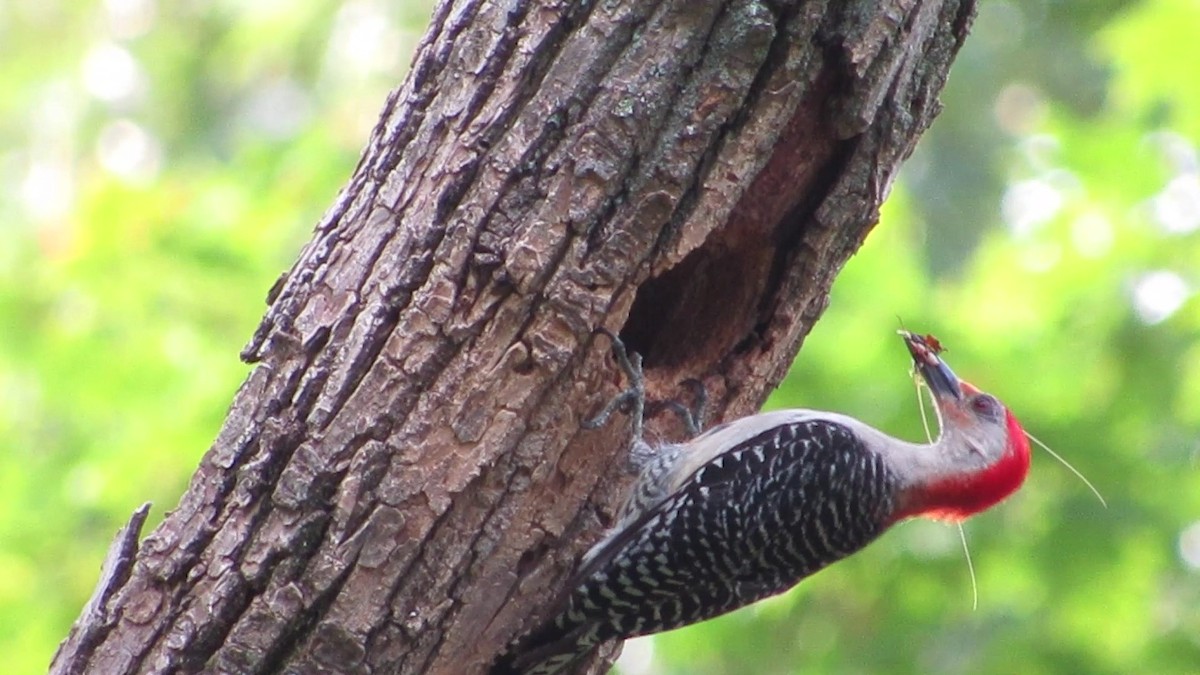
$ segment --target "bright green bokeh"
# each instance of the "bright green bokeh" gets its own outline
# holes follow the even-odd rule
[[[1200,8],[1186,1],[986,2],[944,96],[946,110],[907,166],[876,231],[838,279],[830,306],[771,405],[820,407],[848,412],[909,439],[922,434],[897,323],[941,337],[957,373],[1003,398],[1030,429],[1087,475],[1110,501],[1104,510],[1079,480],[1040,451],[1024,491],[966,526],[980,586],[976,611],[956,530],[941,524],[913,522],[785,595],[722,619],[656,639],[648,670],[635,663],[647,644],[632,644],[624,673],[1200,673],[1200,306],[1192,298],[1200,256],[1200,79]],[[387,89],[399,80],[430,9],[425,2],[397,8],[374,2],[156,4],[151,0],[111,0],[97,4],[19,0],[0,9],[0,141],[0,311],[0,647],[8,673],[41,673],[87,597],[112,534],[144,500],[155,502],[153,522],[175,503],[247,371],[236,357],[264,309],[263,298],[351,171]]]

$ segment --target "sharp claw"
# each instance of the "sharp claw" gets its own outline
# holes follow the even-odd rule
[[[645,384],[641,355],[635,352],[630,353],[617,335],[604,327],[597,330],[610,339],[616,360],[630,382],[629,387],[610,400],[597,415],[581,423],[582,428],[595,429],[607,422],[615,410],[629,402],[632,406],[630,413],[633,426],[634,438],[640,440],[642,436],[645,408]]]
[[[605,328],[599,328],[597,332],[604,334],[610,339],[614,356],[629,382],[629,386],[613,398],[594,416],[581,422],[581,428],[592,430],[606,424],[614,412],[626,405],[631,407],[629,412],[633,425],[634,439],[641,440],[647,404],[642,356],[638,353],[629,351],[617,335]],[[703,430],[708,399],[707,391],[702,381],[690,378],[680,383],[692,391],[693,405],[689,407],[677,401],[666,402],[663,406],[672,410],[680,417],[689,435],[694,437]]]

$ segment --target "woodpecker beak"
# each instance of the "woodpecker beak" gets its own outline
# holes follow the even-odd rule
[[[960,380],[938,354],[942,350],[936,340],[905,331],[900,332],[913,358],[915,367],[938,401],[963,399],[963,393]]]

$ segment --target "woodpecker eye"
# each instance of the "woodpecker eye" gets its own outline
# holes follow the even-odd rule
[[[970,404],[973,411],[982,416],[997,418],[1000,416],[1001,405],[997,399],[987,394],[979,394],[972,399]]]

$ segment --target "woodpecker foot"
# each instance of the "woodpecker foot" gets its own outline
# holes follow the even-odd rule
[[[697,436],[703,431],[706,425],[706,418],[708,399],[707,391],[702,381],[695,378],[689,378],[681,383],[692,391],[692,403],[691,407],[679,401],[674,400],[666,402],[662,405],[676,414],[684,426],[689,438]]]
[[[629,387],[610,400],[595,416],[582,422],[581,426],[586,429],[596,429],[606,424],[615,411],[627,405],[631,406],[629,413],[632,419],[634,440],[641,441],[642,435],[646,402],[645,382],[641,355],[635,352],[629,352],[618,336],[607,329],[602,328],[598,330],[610,339],[615,359],[624,372],[629,382]]]

